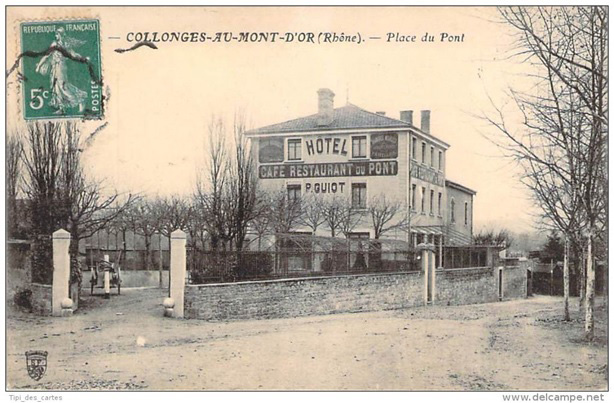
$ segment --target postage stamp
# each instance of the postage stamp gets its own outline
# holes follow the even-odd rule
[[[73,20],[75,21],[33,22],[22,23],[20,27],[22,59],[23,89],[23,110],[25,119],[82,118],[96,119],[103,116],[101,77],[100,32],[98,20]]]

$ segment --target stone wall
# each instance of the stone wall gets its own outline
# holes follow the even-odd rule
[[[493,269],[489,267],[483,268],[470,268],[441,270],[436,272],[436,285],[435,304],[442,305],[462,305],[480,303],[493,302],[498,300],[497,288],[497,284]]]
[[[31,283],[30,285],[30,289],[32,292],[32,297],[31,301],[32,305],[32,312],[36,314],[41,315],[47,316],[52,314],[52,286],[43,284]]]
[[[304,278],[219,284],[186,285],[184,318],[211,320],[227,320],[277,318],[355,312],[374,311],[424,306],[425,281],[422,272],[370,274]],[[463,305],[499,301],[499,268],[482,267],[440,270],[436,271],[434,305]],[[527,276],[524,267],[503,267],[503,299],[526,298]]]
[[[217,320],[290,317],[339,313],[372,311],[412,307],[423,304],[423,275],[419,272],[405,273],[349,275],[342,276],[258,281],[225,284],[186,285],[184,317],[209,320]]]

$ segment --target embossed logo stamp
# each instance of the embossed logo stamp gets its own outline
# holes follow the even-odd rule
[[[38,382],[42,378],[46,371],[47,367],[47,360],[48,352],[46,351],[35,350],[31,351],[27,351],[25,354],[26,356],[27,370],[30,377]]]
[[[103,114],[101,76],[100,33],[98,20],[76,20],[72,21],[22,23],[20,29],[22,53],[23,96],[24,119],[81,118],[100,118]]]

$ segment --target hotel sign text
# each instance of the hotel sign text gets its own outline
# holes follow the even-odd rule
[[[259,167],[259,179],[290,178],[314,178],[337,177],[372,176],[393,176],[398,174],[398,163],[394,160],[388,161],[364,161],[333,163],[316,163],[263,165]]]

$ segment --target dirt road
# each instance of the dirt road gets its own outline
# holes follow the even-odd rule
[[[163,291],[156,289],[132,290],[107,300],[97,297],[87,297],[81,309],[71,318],[41,318],[25,313],[11,312],[7,322],[7,388],[12,389],[47,389],[246,390],[330,390],[575,390],[607,388],[607,327],[605,309],[597,308],[597,340],[589,344],[582,341],[582,324],[577,313],[577,300],[572,305],[574,317],[571,323],[561,322],[562,300],[554,297],[536,297],[526,300],[458,307],[428,307],[394,311],[336,315],[290,319],[262,320],[220,323],[162,318]],[[47,373],[38,383],[28,377],[24,356],[26,350],[45,350],[49,353]]]

